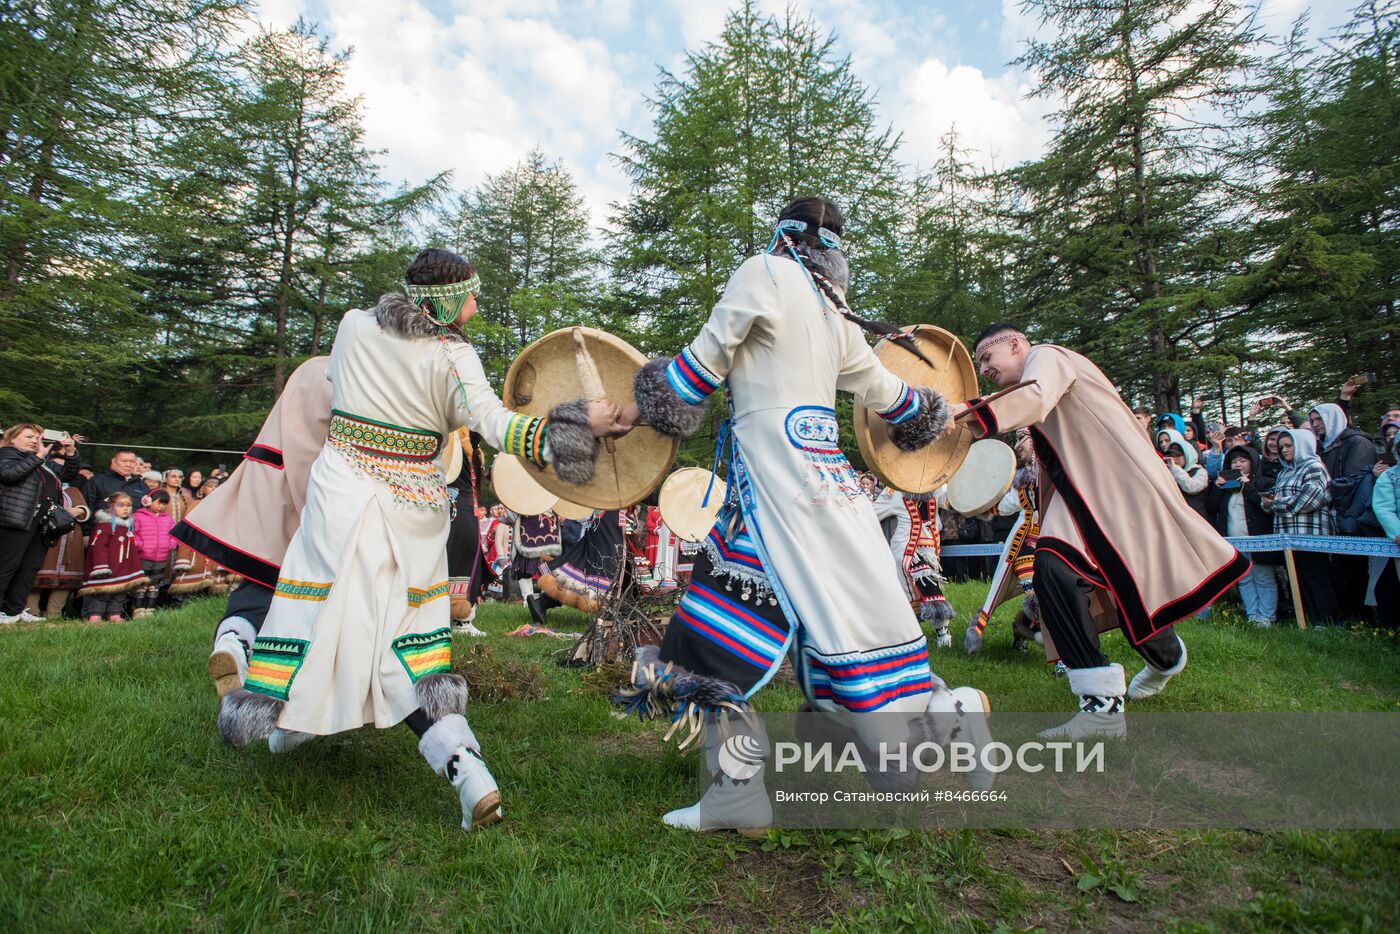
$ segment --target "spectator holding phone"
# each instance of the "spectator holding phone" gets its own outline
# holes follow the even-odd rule
[[[1210,502],[1213,521],[1221,534],[1230,537],[1270,535],[1274,528],[1273,514],[1264,508],[1262,498],[1272,487],[1274,481],[1261,478],[1261,454],[1250,445],[1238,444],[1227,451],[1225,468],[1212,484]],[[1271,627],[1277,618],[1278,590],[1275,568],[1282,561],[1278,552],[1258,552],[1250,555],[1253,562],[1250,572],[1239,581],[1238,589],[1248,621],[1259,627]]]
[[[1189,506],[1204,518],[1209,519],[1208,498],[1209,477],[1204,467],[1199,465],[1197,450],[1181,434],[1172,428],[1159,432],[1159,450],[1165,444],[1166,450],[1164,460]]]
[[[38,424],[21,423],[7,429],[0,438],[0,626],[23,621],[42,621],[41,617],[28,611],[27,598],[48,549],[42,535],[42,520],[47,510],[62,502],[61,483],[75,478],[79,461],[75,455],[57,461],[51,455],[64,444],[58,437],[48,443],[42,440],[43,430]]]
[[[1278,443],[1282,466],[1272,490],[1262,496],[1261,504],[1275,515],[1275,531],[1282,534],[1328,536],[1335,535],[1335,520],[1328,491],[1330,478],[1316,451],[1316,437],[1310,429],[1290,429],[1280,435]],[[1338,616],[1338,605],[1332,583],[1330,562],[1327,553],[1300,551],[1294,552],[1299,589],[1315,626],[1330,625]]]

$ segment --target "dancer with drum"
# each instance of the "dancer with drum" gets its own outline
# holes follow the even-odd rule
[[[981,373],[1007,389],[993,396],[954,406],[955,417],[984,437],[1029,425],[1039,467],[1041,526],[1034,559],[1034,582],[1043,624],[1067,666],[1070,687],[1079,698],[1079,712],[1067,723],[1047,733],[1057,736],[1125,735],[1124,699],[1155,696],[1187,664],[1187,650],[1172,625],[1210,605],[1248,571],[1250,564],[1186,503],[1166,467],[1114,386],[1087,357],[1057,345],[1032,345],[1020,328],[1003,321],[984,329],[973,349]],[[1110,663],[1099,647],[1099,630],[1117,625],[1147,664],[1127,685],[1121,665]]]
[[[685,436],[698,428],[707,396],[727,383],[729,482],[726,502],[697,559],[694,574],[659,648],[639,649],[632,690],[619,699],[643,714],[674,711],[687,742],[701,738],[712,783],[697,804],[664,815],[667,825],[698,831],[730,829],[759,834],[772,822],[762,775],[737,783],[717,768],[718,747],[726,733],[746,733],[763,748],[768,741],[747,703],[789,655],[810,706],[842,720],[868,749],[930,736],[929,711],[948,713],[934,729],[960,729],[972,742],[987,742],[985,694],[973,688],[950,690],[930,670],[927,645],[870,502],[840,448],[834,405],[837,389],[853,392],[857,403],[879,412],[901,449],[917,450],[936,440],[948,426],[946,401],[934,390],[907,385],[884,368],[864,338],[867,329],[918,350],[891,327],[859,319],[844,302],[850,274],[841,248],[842,215],[830,201],[808,196],[785,207],[768,249],[739,266],[697,338],[675,357],[651,361],[636,377],[634,405],[624,412],[623,422],[642,422],[668,435]]]
[[[244,687],[223,696],[219,731],[232,746],[267,737],[274,751],[287,751],[314,735],[328,735],[373,723],[382,729],[405,721],[419,737],[419,753],[455,788],[467,829],[500,821],[500,795],[465,716],[466,680],[450,671],[451,639],[446,549],[449,499],[443,471],[442,436],[465,424],[489,444],[585,482],[593,475],[598,439],[616,428],[617,407],[606,401],[566,403],[544,417],[525,417],[507,409],[495,395],[461,326],[475,314],[479,280],[465,259],[444,250],[424,250],[408,266],[404,294],[388,293],[372,310],[351,310],[340,323],[327,372],[334,401],[327,442],[311,469],[302,520],[280,568],[270,612],[256,640]]]

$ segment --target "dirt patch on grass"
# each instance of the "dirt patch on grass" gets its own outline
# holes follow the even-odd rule
[[[848,885],[833,885],[828,882],[826,866],[802,852],[782,850],[766,851],[756,844],[730,861],[721,874],[720,888],[700,910],[699,917],[709,931],[735,931],[806,932],[865,904],[866,894]]]
[[[1256,895],[1238,864],[1229,864],[1224,878],[1205,878],[1179,855],[1195,843],[1189,835],[1162,833],[1133,834],[1120,837],[1116,861],[1135,874],[1136,901],[1126,902],[1099,886],[1087,892],[1078,888],[1080,878],[1087,870],[1079,861],[1085,847],[1072,835],[1046,833],[1031,837],[987,834],[980,836],[986,869],[1017,879],[1030,893],[1029,909],[1013,919],[976,889],[964,901],[970,913],[990,925],[1013,921],[1017,927],[1037,927],[1048,931],[1077,930],[1128,932],[1154,932],[1167,927],[1173,919],[1204,920],[1212,907],[1245,904]]]
[[[507,700],[530,700],[544,697],[549,683],[537,662],[524,662],[496,657],[490,644],[475,643],[464,649],[454,649],[451,669],[467,679],[471,699],[478,702],[495,703]]]

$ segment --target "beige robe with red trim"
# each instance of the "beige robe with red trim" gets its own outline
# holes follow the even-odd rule
[[[173,533],[177,539],[222,567],[272,589],[291,539],[299,527],[311,469],[326,441],[332,408],[332,386],[327,377],[330,356],[311,357],[293,372],[248,453],[230,477],[200,502],[197,514],[189,513]]]
[[[1114,386],[1087,357],[1057,345],[1035,345],[1028,354],[1022,380],[1034,382],[997,399],[968,423],[979,435],[994,434],[1030,425],[1040,465],[1041,530],[1036,552],[1059,554],[1074,570],[1112,594],[1121,624],[1136,645],[1159,629],[1194,614],[1221,595],[1250,568],[1249,561],[1228,544],[1210,524],[1188,506],[1169,471]]]

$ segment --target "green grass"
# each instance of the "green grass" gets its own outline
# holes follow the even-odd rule
[[[707,929],[842,930],[1394,930],[1400,905],[1400,833],[775,831],[766,842],[667,831],[657,817],[697,795],[694,760],[661,743],[659,726],[616,721],[601,693],[552,660],[568,643],[500,636],[527,619],[519,607],[488,606],[478,615],[492,652],[485,664],[540,664],[545,696],[471,705],[470,718],[504,794],[506,822],[481,833],[462,833],[455,795],[422,763],[408,729],[365,730],[320,741],[285,757],[225,747],[212,727],[216,705],[203,665],[222,602],[211,600],[145,620],[93,627],[75,621],[5,629],[0,639],[0,930],[250,928],[612,930]],[[1180,627],[1192,655],[1188,672],[1151,706],[1163,710],[1395,710],[1400,697],[1400,651],[1393,640],[1347,631],[1252,630],[1227,613]],[[951,683],[983,686],[998,710],[1070,710],[1067,686],[1050,675],[1039,652],[1012,653],[1007,609],[991,624],[983,653],[938,652],[934,668]],[[792,686],[777,684],[760,696],[766,710],[793,710],[801,700]],[[950,597],[966,616],[982,598],[981,586],[952,586]],[[1134,672],[1139,664],[1120,636],[1105,636],[1108,653]],[[557,610],[556,627],[581,629],[583,617]]]

